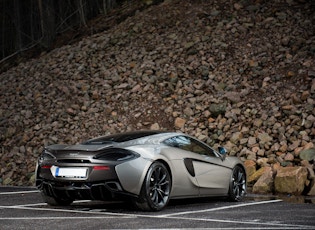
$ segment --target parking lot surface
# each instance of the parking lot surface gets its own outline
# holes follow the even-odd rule
[[[133,209],[127,203],[119,202],[78,201],[69,206],[57,207],[50,206],[43,203],[40,193],[34,187],[0,187],[0,229],[192,229],[282,229],[315,229],[315,205],[314,198],[271,197],[267,196],[261,196],[249,194],[243,202],[228,202],[223,199],[206,198],[198,199],[188,199],[171,201],[165,210],[158,212],[144,212]]]

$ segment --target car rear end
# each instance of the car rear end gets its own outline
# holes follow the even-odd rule
[[[63,149],[51,147],[45,149],[38,160],[36,170],[36,185],[41,192],[46,196],[59,198],[77,200],[75,199],[110,200],[123,196],[134,196],[123,189],[121,185],[115,169],[116,166],[125,162],[135,159],[139,157],[137,154],[124,149],[109,147],[98,148],[94,146],[89,149]]]

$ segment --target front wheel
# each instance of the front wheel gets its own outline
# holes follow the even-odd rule
[[[169,172],[165,165],[159,162],[154,162],[150,167],[148,171],[144,180],[139,198],[134,202],[137,207],[143,210],[148,211],[158,211],[164,208],[168,204],[170,197],[171,186],[172,186],[170,173]]]
[[[229,200],[234,201],[241,201],[246,194],[246,175],[245,171],[242,167],[237,165],[237,166],[234,167],[232,173],[229,188],[229,192],[228,197],[229,195]]]

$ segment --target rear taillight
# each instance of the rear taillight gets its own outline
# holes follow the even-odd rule
[[[108,166],[93,166],[93,170],[110,170],[110,167]]]
[[[53,166],[49,165],[42,165],[41,168],[44,169],[49,169]]]

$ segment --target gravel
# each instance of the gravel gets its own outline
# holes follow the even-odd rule
[[[74,144],[96,136],[119,132],[143,129],[175,130],[191,134],[216,147],[222,145],[228,149],[230,155],[235,155],[244,160],[254,160],[265,159],[265,164],[300,165],[301,161],[299,155],[301,151],[314,148],[315,136],[315,4],[308,0],[239,1],[167,0],[160,4],[149,7],[108,30],[86,37],[74,44],[62,46],[10,69],[0,75],[0,185],[33,185],[36,159],[46,145],[57,143]]]

